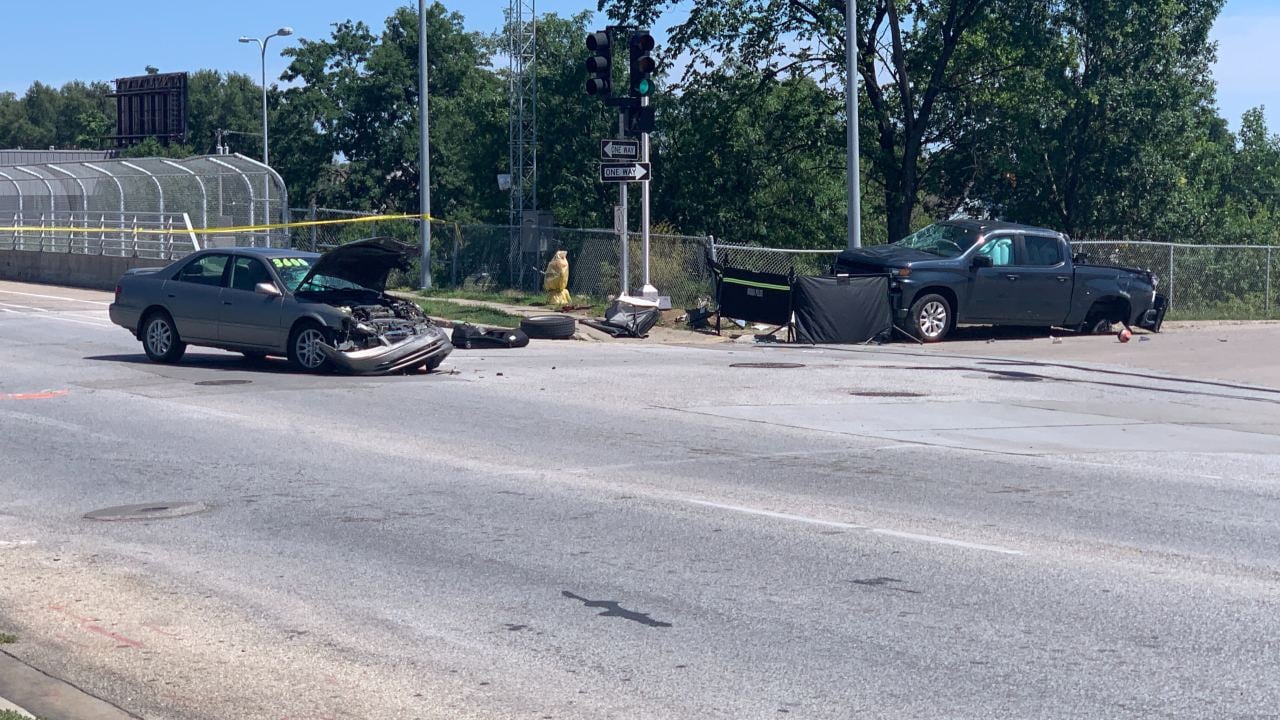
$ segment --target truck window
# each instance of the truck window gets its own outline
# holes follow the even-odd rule
[[[1024,239],[1024,245],[1027,256],[1023,264],[1028,266],[1045,267],[1055,266],[1063,262],[1062,251],[1062,243],[1056,238],[1041,236],[1027,235]]]
[[[998,267],[1012,265],[1013,249],[1013,239],[1010,237],[997,237],[988,239],[984,245],[978,251],[979,254],[991,257],[994,266]]]

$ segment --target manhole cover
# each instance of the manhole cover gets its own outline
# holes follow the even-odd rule
[[[250,384],[252,380],[234,379],[223,379],[221,380],[208,380],[195,382],[194,384],[198,386],[225,386]]]
[[[995,380],[1015,381],[1030,382],[1039,382],[1044,380],[1045,378],[1041,376],[1027,373],[1008,372],[1004,373],[990,375],[989,378]]]
[[[739,363],[731,364],[730,367],[739,368],[766,369],[793,369],[806,367],[804,364],[794,363],[766,362],[759,362],[757,363]]]
[[[170,519],[199,513],[210,509],[207,504],[196,502],[175,501],[171,502],[159,502],[112,507],[90,512],[84,515],[85,519],[104,521],[151,520],[160,519]]]
[[[901,391],[855,391],[848,392],[851,395],[863,397],[884,398],[912,398],[927,397],[926,393],[909,392]]]

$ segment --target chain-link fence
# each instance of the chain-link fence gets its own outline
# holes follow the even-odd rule
[[[570,292],[577,297],[601,299],[617,295],[621,289],[619,237],[613,230],[456,223],[432,222],[432,279],[434,288],[500,292],[510,290],[533,293],[542,292],[543,273],[549,260],[561,249],[567,252],[570,263]],[[690,306],[712,295],[712,277],[705,258],[710,239],[702,236],[651,235],[650,280],[678,306]],[[294,247],[322,251],[352,240],[376,236],[389,236],[411,244],[418,244],[418,219],[394,219],[354,224],[316,225],[293,228],[291,236]],[[352,219],[372,214],[317,208],[291,210],[292,220],[299,222]],[[643,256],[640,236],[633,232],[629,237],[629,280],[637,288],[643,282]],[[416,285],[417,275],[396,279]]]
[[[570,262],[570,290],[574,295],[602,299],[620,292],[620,243],[614,230],[533,227],[433,222],[433,286],[448,289],[539,292],[546,263],[558,249],[567,251]],[[1210,246],[1128,241],[1076,241],[1073,249],[1088,256],[1090,262],[1149,270],[1157,276],[1160,290],[1170,299],[1170,319],[1280,319],[1280,303],[1276,297],[1280,254],[1274,246],[1215,245]],[[779,274],[818,275],[828,273],[840,249],[783,249],[717,242],[714,238],[702,236],[652,235],[651,240],[650,281],[677,306],[689,307],[714,294],[713,277],[706,261],[710,252],[722,265]],[[419,221],[398,219],[356,224],[293,228],[292,239],[294,246],[321,251],[350,240],[386,234],[416,245]],[[629,234],[629,278],[634,289],[643,284],[643,258],[639,234]],[[345,211],[316,209],[291,211],[293,221],[351,218],[365,214]],[[401,279],[416,285],[417,277]]]
[[[1280,319],[1280,306],[1276,297],[1276,262],[1280,257],[1275,246],[1219,245],[1194,245],[1152,242],[1114,241],[1078,241],[1073,244],[1076,252],[1085,254],[1091,263],[1123,266],[1151,271],[1157,277],[1159,291],[1165,294],[1170,303],[1169,318],[1185,320],[1204,319]]]
[[[45,153],[7,153],[0,160],[0,217],[21,228],[51,228],[55,220],[75,217],[92,218],[93,223],[123,231],[134,227],[137,218],[187,216],[195,230],[271,225],[286,220],[287,195],[284,182],[276,172],[256,160],[240,155],[195,156],[179,160],[163,158],[106,159],[70,161],[57,152],[47,153],[63,161],[14,164],[37,158]],[[253,245],[282,244],[282,231],[257,230],[222,234],[202,233],[205,245]]]

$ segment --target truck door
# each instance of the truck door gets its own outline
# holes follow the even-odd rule
[[[1021,286],[1020,309],[1024,324],[1038,326],[1050,326],[1064,323],[1071,303],[1073,271],[1068,261],[1065,245],[1058,237],[1028,234],[1023,237],[1015,255]]]
[[[978,250],[978,254],[991,257],[992,267],[986,268],[982,267],[971,269],[969,300],[967,310],[960,313],[960,320],[967,321],[1012,323],[1016,318],[1012,295],[1017,291],[1016,280],[1009,280],[1014,261],[1016,236],[1011,234],[989,236]]]

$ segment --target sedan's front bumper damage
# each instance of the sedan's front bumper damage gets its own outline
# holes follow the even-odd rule
[[[326,344],[321,344],[321,348],[336,371],[358,375],[377,375],[412,370],[428,364],[436,365],[452,352],[453,347],[447,336],[437,329],[433,333],[411,337],[400,342],[362,350],[342,351]]]

